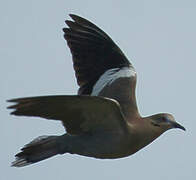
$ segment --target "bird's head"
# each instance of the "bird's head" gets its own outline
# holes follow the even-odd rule
[[[151,116],[145,117],[140,121],[135,121],[137,122],[133,125],[132,126],[132,132],[136,134],[134,140],[135,138],[135,149],[138,150],[142,148],[150,143],[166,131],[170,129],[177,128],[181,129],[185,131],[185,128],[181,125],[175,121],[174,117],[170,114],[166,113],[159,113],[161,114],[156,114]]]
[[[156,127],[158,131],[165,131],[170,129],[177,128],[181,129],[185,131],[186,130],[183,126],[176,122],[174,118],[171,114],[165,113],[162,113],[158,114],[150,116],[149,120],[151,125],[155,127],[152,129],[156,129]]]

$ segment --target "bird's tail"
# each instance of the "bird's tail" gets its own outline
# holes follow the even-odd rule
[[[12,166],[17,167],[22,167],[30,164],[35,163],[53,156],[59,154],[59,147],[58,140],[60,136],[41,136],[35,139],[31,142],[23,147],[21,150],[21,152],[15,155],[16,159],[13,163],[12,161]]]

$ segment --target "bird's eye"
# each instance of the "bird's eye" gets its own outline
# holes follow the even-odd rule
[[[168,121],[168,118],[163,116],[161,119],[161,121],[166,122]]]
[[[166,118],[165,117],[161,117],[161,121],[166,121]]]

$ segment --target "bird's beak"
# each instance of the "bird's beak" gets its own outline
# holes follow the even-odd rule
[[[183,130],[186,131],[186,130],[183,126],[176,122],[172,122],[172,127],[174,128],[178,128]]]

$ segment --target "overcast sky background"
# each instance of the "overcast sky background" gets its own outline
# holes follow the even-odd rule
[[[17,0],[1,0],[0,11],[0,108],[1,123],[0,130],[1,135],[0,166],[0,180],[22,179],[35,180],[39,179],[56,180],[67,179],[120,180],[136,179],[167,180],[176,179],[180,180],[196,178],[196,127],[196,120],[195,116],[196,106],[196,82],[196,1],[170,0],[158,0],[138,1],[128,0],[122,1],[102,0],[96,1],[88,0],[84,1],[70,0],[59,1]],[[62,156],[59,155],[36,164],[22,168],[16,168],[10,167],[10,163],[14,160],[14,156],[24,144],[41,135],[63,134],[64,130],[59,122],[43,120],[39,118],[31,118],[11,116],[6,108],[9,104],[5,100],[12,98],[28,96],[70,94],[76,94],[77,86],[72,66],[71,55],[63,37],[64,20],[69,18],[68,13],[74,13],[82,16],[90,20],[107,32],[123,51],[136,68],[138,77],[137,88],[137,99],[140,113],[145,116],[159,112],[168,112],[173,114],[178,122],[185,126],[188,131],[172,130],[168,131],[150,145],[130,157],[117,160],[102,160],[66,154]]]

